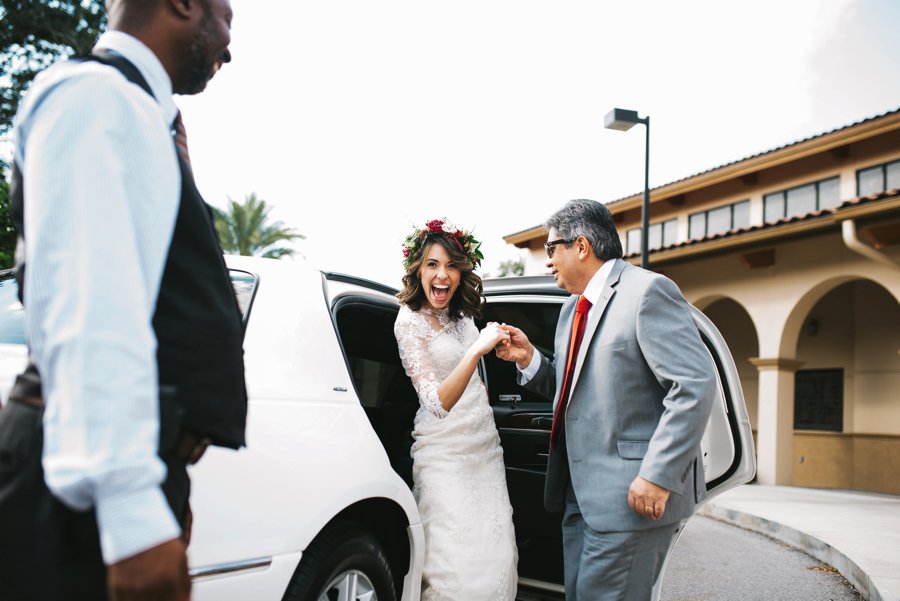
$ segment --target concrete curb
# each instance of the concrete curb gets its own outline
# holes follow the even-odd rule
[[[868,601],[900,601],[898,597],[893,594],[884,586],[880,586],[877,578],[873,579],[851,559],[834,547],[809,534],[759,516],[716,505],[715,501],[710,501],[699,508],[697,513],[715,520],[730,524],[771,537],[802,551],[838,570],[860,593]]]

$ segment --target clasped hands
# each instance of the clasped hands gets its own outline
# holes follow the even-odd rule
[[[496,355],[502,360],[516,363],[520,370],[527,367],[533,358],[534,348],[523,331],[516,327],[504,323],[498,325],[507,335],[506,339],[499,342],[495,349]]]
[[[630,507],[636,514],[651,520],[658,520],[664,513],[670,491],[639,476],[633,480],[630,486],[627,500]],[[534,348],[522,330],[507,324],[490,323],[494,326],[498,327],[509,336],[499,339],[495,347],[496,354],[500,359],[516,363],[519,369],[525,369],[530,363],[533,357]]]

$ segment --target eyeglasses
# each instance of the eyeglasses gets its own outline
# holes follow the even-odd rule
[[[563,244],[569,245],[575,241],[561,238],[545,243],[544,245],[548,258],[552,258],[554,255],[556,249],[556,245]]]

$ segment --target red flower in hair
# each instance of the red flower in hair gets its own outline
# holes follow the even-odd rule
[[[421,229],[417,229],[405,239],[403,246],[404,266],[408,268],[416,255],[423,246],[426,239],[430,236],[440,235],[453,240],[457,246],[465,255],[476,269],[484,258],[480,250],[480,243],[470,232],[458,228],[445,220],[436,219],[426,222],[425,227]]]

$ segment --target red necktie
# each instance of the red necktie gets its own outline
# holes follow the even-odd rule
[[[576,360],[583,337],[588,312],[591,306],[591,302],[581,295],[576,306],[564,378],[552,425],[550,441],[550,449],[553,450],[557,447],[565,426],[565,414],[569,393],[569,387],[574,374]]]
[[[179,153],[186,163],[190,166],[190,159],[188,151],[186,131],[185,129],[180,111],[179,110],[175,122],[175,134],[174,138]]]

